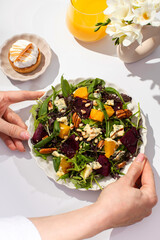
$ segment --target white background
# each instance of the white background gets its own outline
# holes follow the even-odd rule
[[[160,198],[160,127],[160,58],[160,47],[148,57],[134,64],[125,64],[116,57],[116,49],[108,36],[97,43],[88,44],[79,42],[73,38],[67,29],[65,22],[65,17],[68,0],[61,0],[0,0],[0,46],[7,39],[16,34],[25,33],[35,33],[46,39],[52,50],[53,58],[50,66],[42,76],[35,80],[23,83],[9,79],[0,71],[0,90],[36,90],[47,89],[51,84],[55,84],[59,81],[62,74],[68,79],[73,79],[79,77],[98,77],[114,83],[125,89],[140,104],[146,119],[148,130],[148,142],[146,152],[154,171],[158,194]],[[0,139],[0,217],[19,215],[23,215],[28,217],[58,214],[88,205],[96,200],[100,192],[81,192],[77,190],[71,190],[48,179],[40,168],[36,165],[35,161],[31,158],[27,144],[25,153],[11,152]],[[156,240],[160,240],[160,229],[159,225],[160,219],[160,203],[158,203],[150,217],[135,225],[106,231],[92,238],[95,240],[148,240],[152,239]],[[31,102],[26,103],[20,103],[13,107],[25,121],[28,119]]]

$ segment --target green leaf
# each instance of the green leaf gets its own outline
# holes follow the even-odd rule
[[[52,103],[54,103],[54,101],[57,95],[55,88],[52,86],[53,93],[52,96]]]
[[[44,159],[45,160],[47,160],[47,156],[49,155],[43,154],[42,154],[35,149],[33,147],[33,150],[37,157],[40,157]]]
[[[85,125],[89,124],[91,126],[97,126],[99,124],[97,122],[91,119],[82,119],[82,123],[86,124]]]
[[[102,27],[100,26],[96,28],[95,27],[94,32],[96,32]]]
[[[57,181],[60,179],[64,179],[62,180],[69,178],[69,173],[65,174],[60,177],[59,178]]]
[[[105,22],[99,22],[94,25],[99,27],[95,28],[94,32],[97,32],[101,27],[106,26],[111,22],[111,19],[108,18]]]
[[[97,78],[95,79],[93,79],[91,83],[92,84],[89,84],[88,88],[88,92],[89,94],[93,92],[97,85],[103,85],[101,86],[105,85],[105,84],[104,80]]]
[[[59,135],[60,131],[60,125],[58,121],[56,119],[54,122],[53,131],[54,137],[57,137]]]
[[[61,157],[53,157],[53,165],[56,172],[59,170],[60,163],[61,161]]]
[[[84,87],[88,87],[89,94],[92,90],[93,92],[93,90],[97,85],[101,84],[103,87],[105,85],[105,81],[99,78],[94,78],[96,79],[88,79],[84,80],[76,85],[75,84],[75,88]]]
[[[99,26],[103,24],[103,22],[99,22],[95,24],[95,26]]]
[[[38,126],[39,122],[38,118],[37,120],[38,111],[37,111],[39,108],[39,104],[35,105],[33,105],[30,111],[33,116],[34,120],[34,129],[36,130]]]
[[[52,96],[51,94],[47,99],[45,99],[40,108],[38,115],[38,117],[42,117],[40,116],[47,114],[48,110],[48,104]]]
[[[48,143],[54,138],[54,135],[53,132],[50,136],[42,140],[36,144],[35,143],[34,148],[39,148],[43,147]]]
[[[67,80],[65,79],[64,78],[62,75],[61,80],[61,85],[62,93],[64,97],[68,97],[72,92],[71,91],[70,86]]]
[[[139,127],[140,117],[141,119],[140,112],[140,104],[138,102],[138,113],[137,124],[136,129],[140,128]]]
[[[99,107],[103,113],[105,118],[106,130],[106,138],[109,137],[110,133],[110,123],[109,118],[103,103],[99,100],[96,100]]]

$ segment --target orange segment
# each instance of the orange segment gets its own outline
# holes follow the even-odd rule
[[[91,118],[93,120],[102,122],[104,118],[104,115],[102,111],[94,109],[91,109],[90,117],[88,118]]]
[[[59,168],[62,168],[62,170],[64,173],[65,175],[68,171],[68,169],[72,167],[71,163],[67,162],[65,158],[61,158],[61,160]]]
[[[114,114],[114,110],[111,106],[105,105],[104,106],[109,117],[110,117]]]
[[[105,156],[108,158],[113,155],[113,154],[116,150],[118,147],[118,146],[117,142],[111,139],[112,138],[107,138],[105,141]]]
[[[74,97],[78,97],[86,99],[88,98],[88,91],[87,87],[80,87],[82,88],[78,88],[74,93]]]
[[[69,126],[62,123],[60,123],[60,130],[59,137],[63,139],[67,136],[69,135],[70,127]]]

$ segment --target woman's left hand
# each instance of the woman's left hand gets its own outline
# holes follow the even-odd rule
[[[18,150],[22,152],[26,150],[25,149],[23,145],[22,140],[28,140],[30,136],[27,130],[27,127],[20,117],[13,111],[9,108],[11,104],[27,100],[35,100],[41,97],[44,93],[44,92],[21,91],[8,91],[4,92],[0,91],[0,137],[4,142],[7,146],[9,148],[12,150]]]

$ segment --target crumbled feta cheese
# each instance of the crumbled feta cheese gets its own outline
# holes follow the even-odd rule
[[[63,172],[61,165],[60,167],[56,174],[57,174],[57,176],[61,177],[62,176],[66,173]]]
[[[90,163],[90,165],[92,168],[92,169],[96,170],[102,167],[102,166],[99,162],[95,161],[94,161]]]
[[[83,131],[85,132],[85,136],[84,134],[85,138],[89,138],[91,140],[98,136],[100,133],[101,135],[101,129],[100,128],[96,128],[92,127],[88,124],[84,127]]]
[[[122,125],[118,125],[114,124],[113,126],[113,130],[110,134],[110,137],[113,139],[117,137],[120,137],[124,135],[124,126]]]
[[[53,156],[58,157],[64,157],[64,155],[57,152],[58,151],[53,151],[52,154]]]
[[[55,119],[59,122],[64,123],[66,125],[68,125],[68,121],[67,117],[63,117]]]
[[[134,107],[132,103],[129,103],[127,106],[127,108],[131,111],[135,110],[134,109]]]
[[[104,103],[107,105],[114,106],[114,100],[108,100]]]
[[[85,168],[81,173],[82,178],[85,179],[89,177],[92,172],[92,168],[88,163]]]
[[[54,102],[55,106],[57,106],[59,112],[64,111],[67,107],[65,103],[64,98],[60,98],[57,96]]]
[[[93,94],[95,98],[100,98],[101,96],[101,94],[97,92],[94,92]]]

